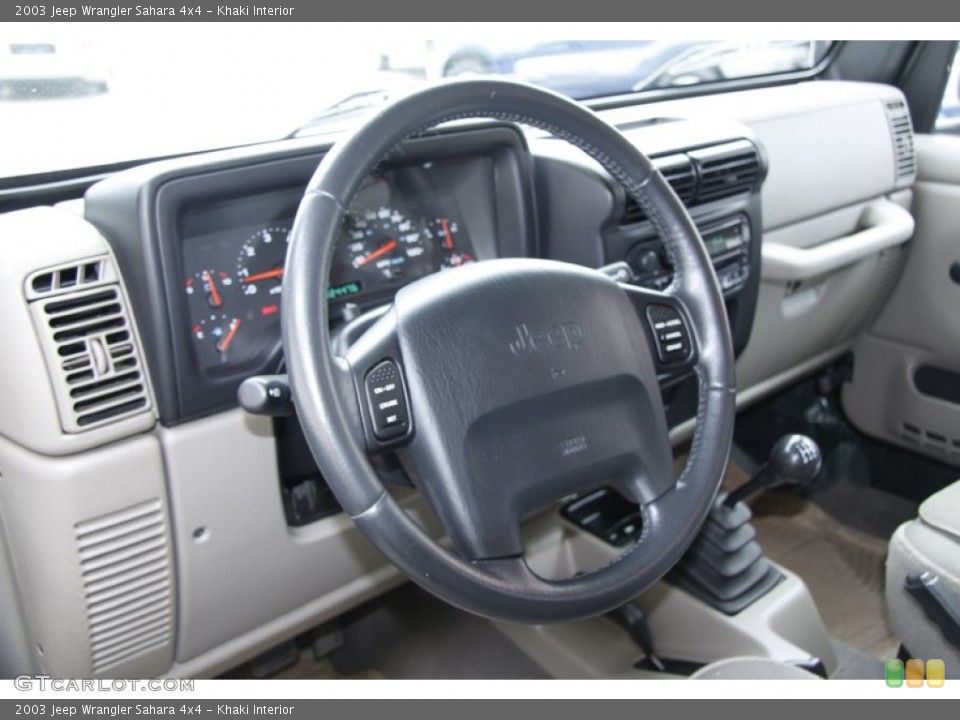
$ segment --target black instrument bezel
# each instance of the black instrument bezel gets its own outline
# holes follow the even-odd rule
[[[329,146],[299,142],[299,153],[284,147],[259,153],[246,149],[170,161],[120,174],[89,190],[86,200],[86,216],[103,231],[113,247],[124,276],[139,325],[162,424],[173,425],[237,406],[236,391],[243,379],[251,375],[275,372],[282,360],[280,340],[266,358],[214,374],[200,370],[192,344],[183,279],[181,221],[186,210],[273,193],[291,192],[292,198],[300,194]],[[486,123],[480,126],[434,130],[430,135],[409,140],[383,164],[386,169],[434,160],[463,158],[465,163],[480,157],[490,158],[488,178],[470,185],[470,202],[488,218],[497,256],[530,256],[536,253],[536,226],[533,212],[530,161],[524,136],[516,126],[500,123]]]

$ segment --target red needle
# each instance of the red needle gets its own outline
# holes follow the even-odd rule
[[[204,271],[203,277],[208,286],[210,295],[211,305],[213,307],[220,307],[222,304],[222,298],[218,290],[212,275],[209,271]]]
[[[452,239],[447,218],[441,218],[441,223],[444,234],[445,235],[444,246],[447,249],[453,249],[454,245]]]
[[[398,244],[396,240],[391,240],[356,263],[356,267],[361,267],[378,258],[390,252],[396,248]]]
[[[228,349],[234,338],[241,324],[241,319],[234,319],[231,324],[229,332],[218,344],[218,349],[221,353],[225,353]]]
[[[283,268],[276,269],[259,273],[243,278],[241,282],[247,283],[256,282],[262,280],[281,277],[284,272]]]

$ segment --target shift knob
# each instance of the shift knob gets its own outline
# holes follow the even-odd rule
[[[791,434],[783,437],[777,441],[771,450],[766,467],[768,473],[774,476],[766,487],[774,487],[784,484],[800,484],[805,485],[811,482],[819,472],[822,466],[822,453],[817,443],[807,436],[798,434]]]
[[[816,477],[822,466],[822,454],[816,442],[805,435],[791,434],[780,438],[772,448],[767,462],[753,478],[729,494],[722,504],[731,509],[741,500],[762,489],[768,489],[787,484],[807,485]]]

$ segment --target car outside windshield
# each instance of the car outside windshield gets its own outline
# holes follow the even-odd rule
[[[600,27],[508,24],[451,25],[321,24],[294,23],[182,24],[17,23],[0,28],[0,124],[3,128],[0,177],[40,176],[291,137],[334,132],[358,120],[371,109],[422,84],[447,78],[492,75],[535,83],[580,100],[656,91],[661,92],[726,82],[807,71],[821,61],[829,44],[805,41],[654,40],[629,37],[621,25],[615,39],[604,38]]]

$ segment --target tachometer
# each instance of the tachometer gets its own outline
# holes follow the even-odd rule
[[[290,230],[287,225],[276,225],[261,229],[248,238],[241,247],[237,261],[236,277],[244,300],[245,308],[267,317],[279,311],[279,298],[282,291],[282,280],[286,253]]]

